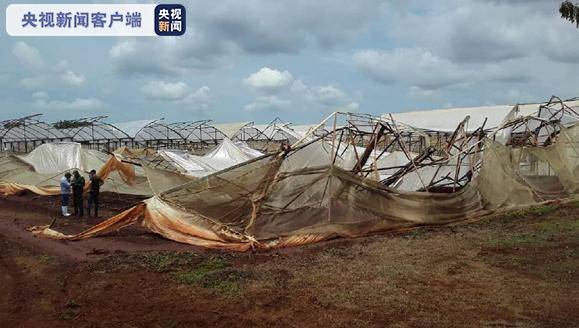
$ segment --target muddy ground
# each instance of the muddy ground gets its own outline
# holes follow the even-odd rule
[[[168,241],[135,226],[111,235],[78,242],[62,242],[33,237],[25,228],[34,224],[48,224],[57,214],[57,198],[29,195],[0,197],[0,327],[183,327],[206,326],[239,327],[385,327],[579,327],[579,203],[543,206],[449,227],[425,228],[353,240],[337,240],[310,246],[264,253],[227,253],[205,250]],[[139,199],[108,194],[103,197],[103,217],[127,208]],[[54,228],[71,234],[100,221],[96,219],[60,218]]]

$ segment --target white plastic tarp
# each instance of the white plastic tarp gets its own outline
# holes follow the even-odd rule
[[[68,170],[75,169],[86,172],[95,169],[97,170],[105,164],[108,157],[106,154],[93,150],[85,149],[78,143],[67,142],[65,143],[60,143],[44,144],[36,148],[31,152],[25,155],[16,156],[21,160],[32,166],[38,174],[57,174]]]
[[[134,138],[142,129],[151,124],[157,121],[158,120],[138,120],[136,121],[124,122],[113,124],[114,126],[125,133],[129,136]]]
[[[214,124],[213,127],[225,134],[228,138],[232,138],[237,134],[238,134],[243,127],[249,126],[252,122],[238,122],[236,123],[235,123]]]
[[[245,142],[241,141],[238,141],[234,143],[240,150],[251,158],[256,158],[264,155],[265,154],[261,152],[250,147]]]
[[[181,151],[163,150],[159,152],[160,154],[181,167],[187,175],[199,177],[205,176],[213,173],[247,161],[260,156],[264,154],[252,149],[243,143],[237,145],[228,139],[224,139],[220,145],[204,156],[198,156],[189,154]]]
[[[509,114],[514,115],[517,117],[530,115],[538,110],[539,104],[530,104],[526,105],[520,105],[519,109],[516,113],[512,112],[514,105],[505,105],[474,107],[460,108],[437,109],[420,111],[414,111],[399,113],[393,113],[392,116],[395,121],[417,128],[436,131],[447,132],[453,132],[459,124],[469,115],[470,118],[466,127],[467,131],[471,132],[482,126],[486,119],[485,129],[492,129],[500,126]],[[389,114],[383,115],[384,119],[390,119]]]

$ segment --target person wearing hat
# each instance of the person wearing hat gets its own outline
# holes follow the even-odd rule
[[[83,199],[83,195],[85,183],[85,178],[80,175],[78,171],[75,170],[73,173],[72,188],[73,193],[73,197],[74,215],[77,216],[82,217],[84,214]]]
[[[61,207],[62,215],[66,217],[71,216],[68,212],[69,194],[70,196],[71,190],[71,182],[70,184],[71,174],[67,171],[64,176],[61,178],[60,183]]]

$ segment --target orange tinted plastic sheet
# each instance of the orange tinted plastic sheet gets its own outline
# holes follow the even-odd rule
[[[143,226],[167,238],[178,242],[210,248],[235,250],[238,251],[246,251],[255,246],[257,242],[253,239],[241,234],[234,233],[224,225],[216,223],[204,217],[195,214],[180,210],[167,204],[155,196],[145,201],[147,205],[143,222]]]
[[[30,185],[25,185],[14,183],[8,183],[0,182],[0,194],[5,195],[11,195],[18,194],[25,191],[30,191],[36,194],[44,196],[57,195],[61,192],[59,187],[41,187]]]
[[[136,177],[134,168],[132,164],[123,163],[118,159],[114,156],[110,156],[106,163],[99,170],[96,174],[104,180],[114,171],[118,172],[121,177],[125,183],[129,185],[133,185]]]
[[[259,242],[248,236],[233,233],[225,227],[215,227],[214,231],[190,223],[192,214],[181,211],[169,205],[154,197],[145,201],[78,234],[72,235],[67,235],[52,229],[47,225],[29,227],[28,230],[37,235],[53,239],[76,241],[101,235],[124,228],[140,221],[144,227],[169,239],[182,243],[209,248],[244,252],[253,249],[268,249],[290,247],[313,243],[329,239],[336,236],[332,234],[314,234],[288,237],[264,242]]]
[[[141,218],[146,206],[144,203],[140,203],[135,206],[116,215],[76,235],[65,235],[55,230],[51,229],[49,225],[34,226],[27,229],[37,235],[41,235],[52,239],[67,240],[80,240],[97,236],[126,227],[135,223]]]
[[[115,149],[114,153],[120,155],[124,157],[133,158],[139,158],[151,156],[155,154],[156,150],[149,148],[129,148],[125,146]]]
[[[191,214],[177,210],[153,197],[78,234],[72,235],[66,235],[52,229],[47,225],[32,227],[28,229],[35,234],[53,239],[66,240],[81,240],[105,234],[128,226],[140,221],[143,226],[167,238],[183,243],[210,248],[246,251],[253,247],[254,241],[249,238],[229,233],[224,229],[213,231],[187,223],[190,218]]]

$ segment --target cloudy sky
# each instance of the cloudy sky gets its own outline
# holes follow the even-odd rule
[[[43,113],[46,120],[108,115],[111,122],[165,117],[169,121],[212,119],[218,122],[249,121],[266,122],[278,116],[285,121],[297,123],[314,123],[335,110],[354,111],[376,114],[420,109],[543,101],[554,94],[566,98],[579,96],[579,30],[558,16],[558,0],[441,0],[437,1],[385,0],[278,0],[182,1],[187,9],[187,32],[183,37],[99,38],[61,37],[39,38],[7,36],[3,27],[0,37],[0,120],[35,113]],[[2,1],[3,7],[20,1]],[[1,10],[1,22],[5,25],[5,11]]]

